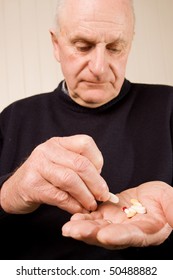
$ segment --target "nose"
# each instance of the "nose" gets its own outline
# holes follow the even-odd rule
[[[107,60],[104,46],[96,46],[93,50],[91,54],[91,56],[88,65],[89,69],[95,77],[99,78],[103,77],[106,72],[107,66]]]

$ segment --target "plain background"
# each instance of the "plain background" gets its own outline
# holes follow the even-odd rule
[[[18,99],[44,92],[52,91],[63,77],[60,68],[54,57],[49,33],[49,29],[52,25],[56,4],[56,0],[0,0],[0,111],[9,104]],[[133,82],[165,84],[173,85],[173,0],[134,0],[134,4],[136,17],[136,32],[127,68],[126,78]]]

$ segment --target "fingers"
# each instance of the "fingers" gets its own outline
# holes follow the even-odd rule
[[[165,187],[164,188],[161,198],[161,204],[166,217],[167,221],[172,228],[173,228],[173,188],[170,186],[164,183],[163,183]]]
[[[68,192],[60,190],[59,188],[53,186],[52,184],[46,183],[46,185],[41,187],[43,188],[43,190],[41,195],[37,196],[40,198],[38,200],[41,205],[42,203],[56,206],[72,214],[76,213],[77,212],[81,213],[85,213],[87,212],[79,202],[71,196]]]
[[[106,183],[99,173],[103,164],[103,159],[100,152],[91,137],[80,135],[62,138],[52,138],[44,143],[36,147],[24,164],[20,167],[6,183],[6,189],[8,193],[3,200],[3,205],[9,212],[18,213],[28,213],[33,211],[43,203],[54,205],[68,211],[68,212],[73,213],[79,212],[84,213],[88,211],[94,211],[97,206],[96,200],[100,200],[103,201],[109,199],[110,194]]]
[[[71,221],[88,220],[94,220],[103,219],[102,214],[100,212],[96,211],[95,212],[83,214],[81,213],[77,213],[75,214],[71,217]]]
[[[156,232],[150,234],[143,231],[138,227],[138,223],[118,224],[113,224],[106,220],[102,219],[92,220],[91,217],[88,220],[88,214],[83,214],[85,215],[80,214],[81,217],[73,220],[67,223],[63,226],[62,231],[63,236],[70,237],[75,238],[73,239],[81,240],[87,243],[110,249],[119,249],[126,248],[131,246],[136,247],[142,247],[152,245],[157,245],[161,243],[169,236],[170,232],[170,226],[166,225]]]
[[[100,151],[96,145],[92,138],[86,135],[74,135],[76,136],[58,138],[56,141],[63,147],[71,151],[82,155],[90,160],[98,171],[100,172],[103,166],[103,159],[102,155]]]
[[[140,229],[136,226],[132,224],[111,224],[104,228],[103,228],[98,232],[97,237],[98,240],[102,246],[108,248],[117,249],[129,247],[131,246],[138,247],[144,246],[145,241],[145,237]]]
[[[140,220],[131,223],[123,224],[111,224],[105,228],[101,228],[97,235],[97,240],[103,245],[109,248],[109,247],[114,248],[124,248],[132,246],[135,247],[144,247],[154,245],[158,245],[162,243],[167,239],[171,232],[171,227],[167,224],[165,224],[160,227],[156,230],[155,225],[156,224],[149,224],[148,221],[143,221],[141,222]],[[141,228],[140,224],[142,224]]]
[[[40,171],[43,178],[44,178],[48,181],[51,186],[54,186],[54,193],[50,192],[45,188],[44,192],[45,192],[47,196],[51,197],[51,200],[54,201],[54,205],[59,206],[59,197],[60,193],[65,193],[63,194],[68,196],[68,199],[65,198],[64,201],[68,206],[69,200],[73,201],[74,206],[80,204],[80,208],[83,208],[87,209],[89,211],[93,211],[97,208],[97,204],[93,195],[86,186],[82,179],[72,170],[68,168],[52,163],[48,163],[46,159],[42,161],[42,167]],[[82,211],[77,211],[76,207],[75,206],[75,211],[69,211],[74,213],[76,212],[80,212]]]
[[[70,237],[75,239],[84,241],[85,243],[94,245],[101,246],[100,242],[96,239],[97,234],[101,227],[103,227],[109,224],[106,220],[101,219],[99,220],[80,220],[80,222],[77,220],[72,221],[74,222],[69,222],[65,224],[62,228],[62,235],[66,237]]]
[[[91,203],[92,204],[94,203],[93,200],[94,199],[101,201],[105,201],[109,199],[108,187],[104,179],[100,175],[98,171],[92,161],[85,156],[79,153],[70,151],[73,149],[73,143],[70,150],[68,150],[60,145],[59,146],[59,141],[62,142],[64,138],[53,138],[37,148],[35,152],[39,153],[40,151],[43,152],[44,156],[47,160],[56,164],[58,169],[60,165],[61,166],[70,170],[72,170],[74,175],[77,174],[80,179],[81,185],[81,189],[80,194],[84,194],[83,195],[82,201],[86,200],[88,198],[84,196],[88,194],[88,189],[92,195],[93,199],[87,200],[87,204]],[[95,158],[93,151],[96,146],[91,140],[92,145],[91,146],[91,156],[89,156],[89,148],[87,145],[86,152],[87,156],[91,158],[93,157],[96,162],[97,152]],[[68,137],[76,139],[75,140],[74,148],[74,150],[77,151],[77,147],[76,143],[77,137]],[[74,188],[79,190],[80,189],[75,187],[77,186],[72,184],[71,185],[70,193]],[[66,171],[66,176],[72,179],[72,172],[68,175]],[[82,152],[82,148],[79,143],[78,151]],[[67,140],[64,142],[70,142],[67,136]],[[78,187],[79,185],[79,179],[78,181]],[[99,149],[97,147],[96,151]],[[81,139],[81,136],[78,138]],[[64,146],[67,147],[67,145]],[[100,151],[99,154],[100,156]],[[41,173],[41,168],[40,171]]]
[[[173,190],[170,186],[162,182],[150,182],[140,186],[137,188],[129,190],[123,192],[123,198],[127,197],[127,202],[131,196],[133,197],[138,196],[146,203],[147,211],[146,215],[140,214],[136,215],[129,220],[120,208],[121,205],[112,207],[114,205],[107,203],[103,203],[95,212],[83,214],[76,214],[72,216],[71,221],[64,225],[62,229],[63,236],[66,236],[81,240],[89,244],[93,244],[99,246],[110,249],[119,249],[133,246],[134,247],[141,247],[162,244],[168,237],[172,230],[171,226],[172,220]],[[111,221],[109,224],[109,218]]]
[[[161,210],[161,214],[163,210],[163,214],[170,226],[173,228],[173,214],[172,216],[173,210],[173,187],[162,181],[150,181],[152,182],[148,182],[141,185],[136,188],[137,192],[146,205],[148,207],[152,208],[158,206]]]
[[[34,174],[34,170],[31,170],[31,168],[28,168],[28,162],[27,162],[17,170],[4,184],[1,189],[1,206],[7,213],[20,214],[24,214],[29,213],[34,211],[42,204],[47,204],[56,206],[73,214],[77,212],[82,213],[87,213],[86,209],[82,206],[80,202],[72,197],[68,192],[64,190],[64,191],[55,186],[44,178],[37,174]],[[54,173],[51,179],[54,179]],[[42,161],[42,162],[44,166],[44,161]]]

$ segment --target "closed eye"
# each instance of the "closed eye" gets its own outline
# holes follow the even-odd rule
[[[119,46],[109,46],[109,45],[105,48],[108,48],[106,49],[114,53],[120,53],[122,50],[123,49]]]
[[[86,40],[80,39],[73,39],[71,43],[73,44],[77,51],[82,52],[86,52],[90,51],[93,47],[94,45],[93,43]]]
[[[90,45],[78,45],[77,43],[76,48],[77,50],[81,52],[87,52],[92,49],[92,46]]]

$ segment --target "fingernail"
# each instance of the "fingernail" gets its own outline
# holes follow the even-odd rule
[[[90,204],[89,211],[95,211],[97,207],[97,205],[96,201],[94,201]]]
[[[62,234],[64,237],[68,237],[69,235],[68,236],[67,232],[62,232]]]
[[[69,230],[66,229],[68,228],[63,228],[62,230],[62,234],[64,237],[68,237],[69,235]]]

